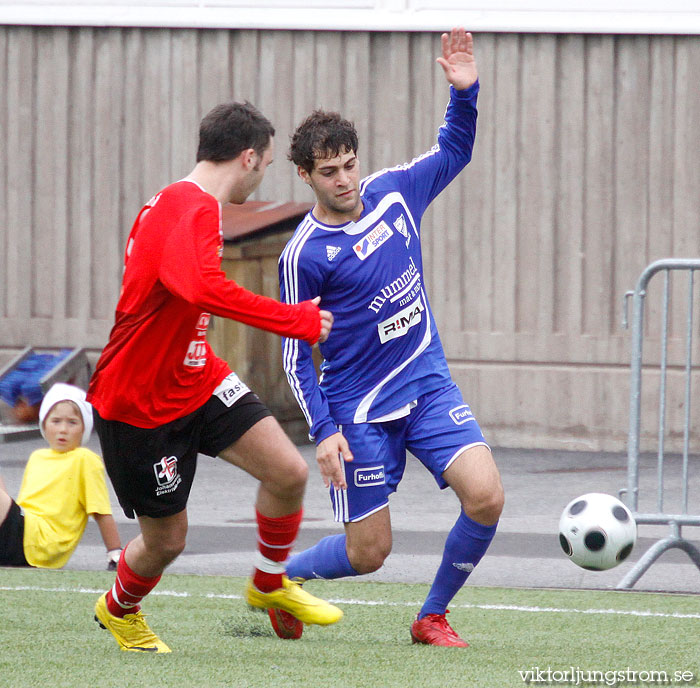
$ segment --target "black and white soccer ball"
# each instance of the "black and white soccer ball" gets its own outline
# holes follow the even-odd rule
[[[613,568],[628,558],[634,547],[637,535],[637,526],[631,512],[619,499],[605,493],[588,493],[573,500],[564,508],[559,524],[559,539],[563,551],[574,563],[588,570],[605,570]]]

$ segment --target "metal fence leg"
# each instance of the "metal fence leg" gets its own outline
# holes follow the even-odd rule
[[[682,525],[700,526],[700,514],[688,514],[689,470],[691,423],[690,403],[692,396],[691,390],[693,338],[694,271],[700,271],[700,259],[679,259],[671,258],[656,261],[647,266],[638,279],[635,290],[625,294],[623,321],[623,326],[627,327],[628,302],[632,299],[634,305],[630,378],[630,417],[628,443],[627,487],[620,491],[639,524],[669,524],[671,531],[669,536],[653,544],[617,585],[618,589],[630,589],[665,551],[675,548],[685,551],[700,571],[700,549],[680,535]],[[649,281],[658,271],[665,274],[662,315],[660,373],[657,478],[657,504],[655,513],[642,513],[638,510],[639,482],[639,464],[641,421],[642,353],[644,337],[644,302]],[[666,428],[665,423],[669,337],[670,273],[674,269],[688,273],[688,285],[685,346],[686,352],[684,369],[685,381],[682,486],[683,491],[681,511],[669,512],[664,506],[664,463]]]
[[[617,586],[617,589],[631,589],[641,577],[662,554],[668,550],[676,548],[685,551],[700,571],[700,550],[692,543],[681,536],[679,524],[671,524],[672,530],[671,534],[667,537],[654,543],[644,554],[631,570],[626,574]]]

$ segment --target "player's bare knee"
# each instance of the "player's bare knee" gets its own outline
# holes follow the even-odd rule
[[[273,494],[279,497],[287,498],[296,496],[301,498],[304,493],[308,477],[308,466],[300,456],[298,461],[287,462],[284,467],[277,472],[271,480],[265,482],[266,488]]]
[[[295,464],[295,469],[293,473],[294,486],[303,493],[308,479],[309,469],[305,461],[303,459]]]
[[[186,529],[183,533],[179,529],[169,533],[161,533],[154,537],[145,537],[144,541],[145,555],[152,561],[156,561],[163,566],[166,566],[173,561],[184,551],[186,544]]]
[[[463,505],[465,513],[472,519],[477,522],[486,525],[492,525],[499,519],[503,509],[504,503],[504,492],[499,480],[499,483],[481,491],[477,494],[473,495],[468,504]]]
[[[292,492],[303,494],[308,478],[309,467],[304,460],[300,458],[300,460],[294,463],[292,468],[285,472],[285,478],[287,489]]]
[[[377,543],[373,546],[368,546],[355,549],[354,551],[348,548],[348,558],[351,564],[358,574],[366,574],[374,572],[380,569],[391,551],[391,545],[382,545]]]
[[[500,518],[504,506],[505,498],[503,489],[499,481],[499,484],[493,488],[489,498],[484,505],[484,509],[487,520],[486,522],[490,524],[495,523]]]
[[[167,539],[158,547],[158,552],[162,560],[167,561],[168,563],[173,561],[184,551],[186,544],[185,538],[173,538],[171,539]]]

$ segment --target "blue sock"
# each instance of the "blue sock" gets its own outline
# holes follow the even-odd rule
[[[346,547],[346,538],[345,533],[324,537],[315,545],[310,548],[292,556],[286,563],[286,571],[289,578],[299,577],[307,580],[315,578],[328,579],[359,575],[351,565],[347,556]]]
[[[422,618],[429,614],[444,614],[449,603],[464,584],[469,575],[485,553],[495,534],[497,525],[488,526],[480,524],[472,520],[462,511],[459,517],[447,537],[442,560],[427,598],[417,618]]]

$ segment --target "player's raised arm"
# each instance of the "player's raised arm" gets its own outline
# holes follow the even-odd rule
[[[477,65],[474,55],[472,34],[465,31],[462,26],[451,30],[450,34],[444,33],[441,38],[442,44],[442,56],[436,60],[442,67],[448,82],[458,90],[463,90],[474,84],[478,77]]]

